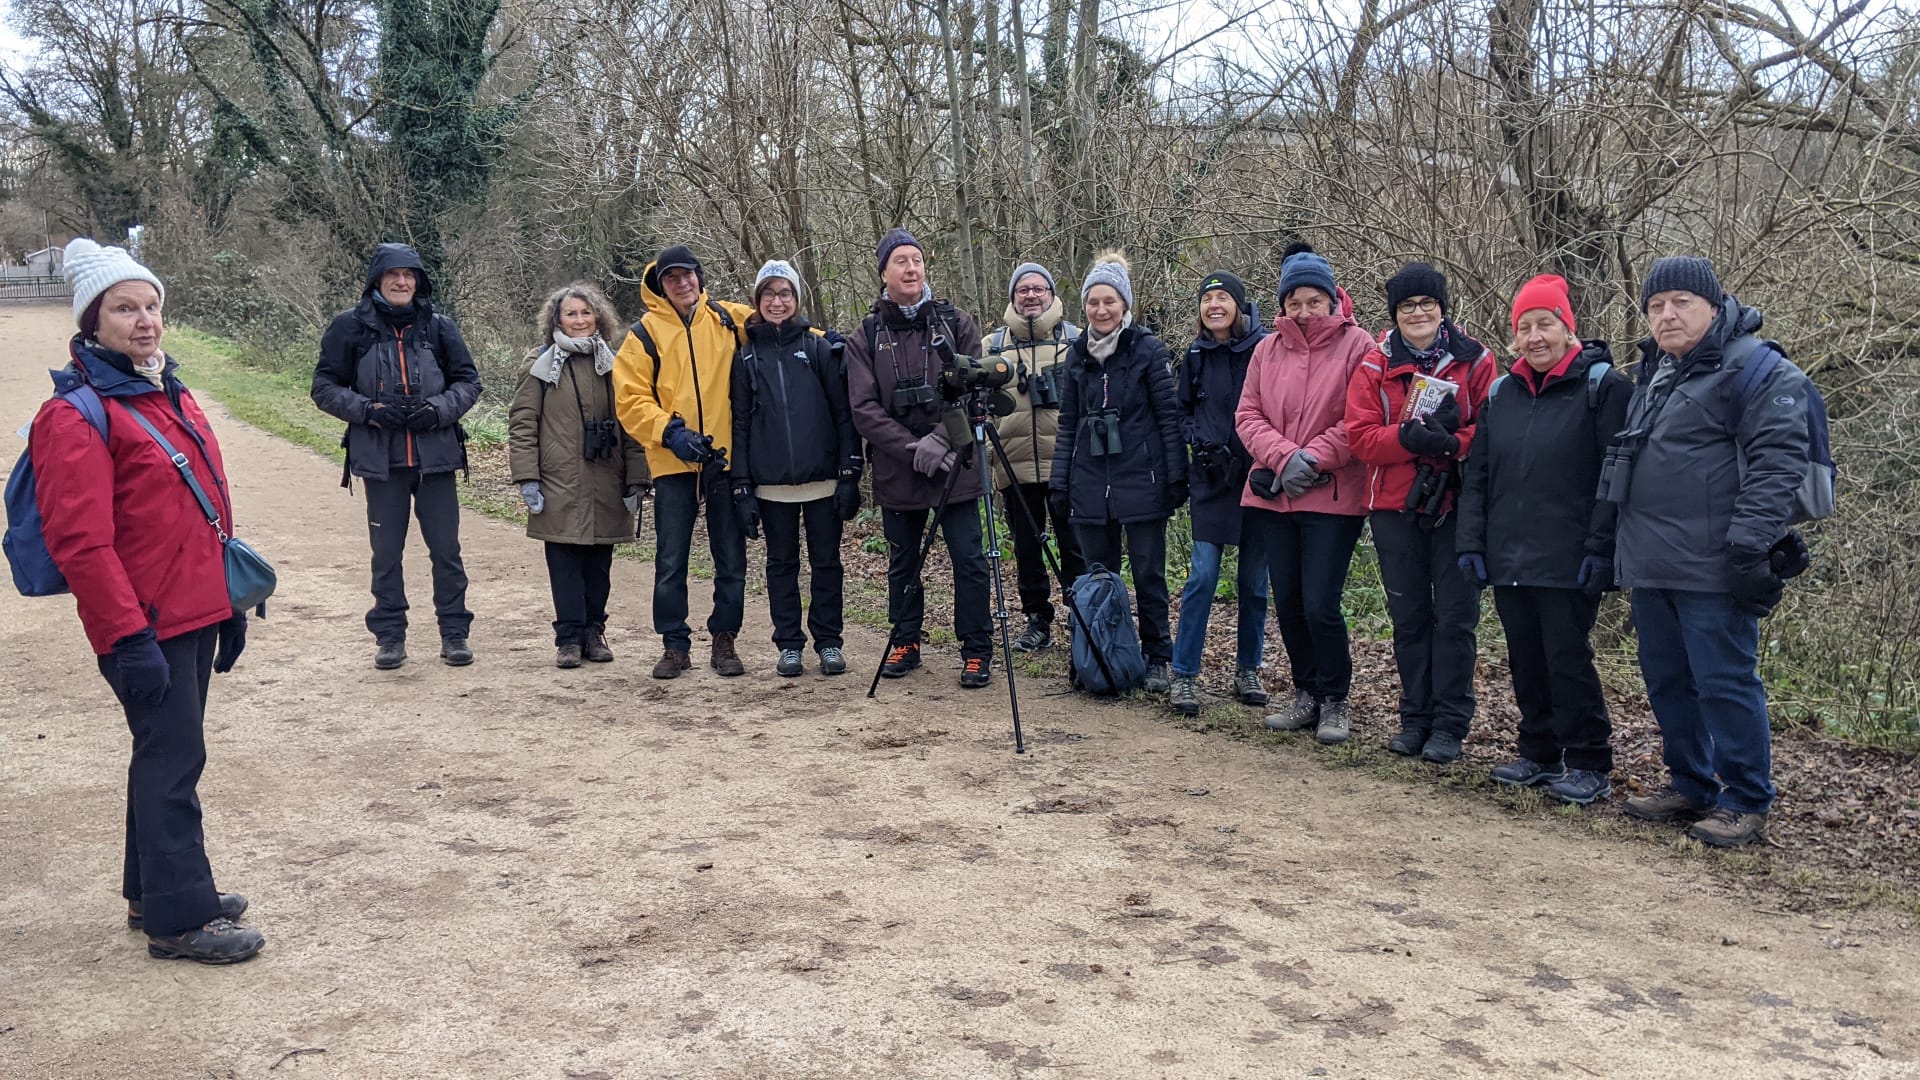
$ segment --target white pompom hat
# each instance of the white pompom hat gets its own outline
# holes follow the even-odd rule
[[[73,313],[77,326],[87,310],[101,294],[116,284],[128,281],[142,281],[153,284],[164,304],[165,286],[152,271],[135,260],[126,249],[115,246],[102,246],[89,238],[74,238],[65,248],[63,272],[73,291]]]

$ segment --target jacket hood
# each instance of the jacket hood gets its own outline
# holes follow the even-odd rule
[[[70,341],[69,351],[72,363],[68,367],[52,372],[56,392],[66,393],[84,383],[91,384],[102,397],[128,396],[159,391],[150,380],[134,372],[131,360],[124,355],[83,341],[77,333]],[[174,381],[178,364],[171,356],[163,353],[164,361],[162,371],[163,382]]]
[[[1464,332],[1449,318],[1443,318],[1442,329],[1448,336],[1448,351],[1455,362],[1470,363],[1483,355],[1487,351],[1484,345]],[[1387,330],[1380,338],[1378,347],[1387,359],[1386,369],[1390,374],[1400,368],[1414,366],[1415,361],[1396,328]]]
[[[1276,316],[1273,323],[1273,332],[1288,344],[1296,348],[1314,349],[1326,346],[1343,334],[1347,326],[1358,326],[1353,314],[1354,304],[1344,288],[1338,288],[1334,312],[1328,315],[1310,317],[1304,325],[1283,313]]]
[[[382,243],[377,246],[370,261],[362,296],[369,299],[376,290],[381,277],[388,271],[398,269],[413,269],[419,279],[418,298],[430,300],[433,295],[433,286],[419,255],[410,245],[396,243]]]
[[[648,264],[643,273],[641,284],[641,296],[646,310],[665,318],[680,320],[681,316],[675,307],[658,288],[657,266],[660,264],[656,261]],[[702,280],[702,289],[695,306],[695,312],[708,303],[709,299]]]
[[[1038,316],[1031,319],[1018,313],[1010,301],[1002,318],[1010,336],[1017,340],[1030,341],[1050,338],[1064,320],[1065,310],[1064,301],[1057,295],[1047,308]]]

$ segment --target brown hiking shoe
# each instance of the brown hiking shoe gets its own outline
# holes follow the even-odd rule
[[[589,630],[582,650],[585,661],[596,663],[610,663],[615,657],[607,645],[604,635],[599,632]]]
[[[739,676],[745,674],[745,668],[737,653],[735,646],[735,633],[715,633],[713,636],[710,666],[715,672],[724,677]]]
[[[1724,808],[1717,808],[1688,830],[1687,836],[1711,846],[1725,848],[1744,847],[1764,841],[1767,815],[1758,813],[1743,813]]]
[[[654,667],[651,674],[655,679],[675,679],[682,672],[691,668],[691,662],[688,650],[668,647]]]
[[[1699,804],[1670,785],[1657,794],[1630,798],[1625,801],[1622,808],[1627,815],[1643,820],[1658,823],[1687,823],[1696,821],[1708,814],[1712,808]]]

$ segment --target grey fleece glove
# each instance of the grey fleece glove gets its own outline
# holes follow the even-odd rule
[[[543,512],[544,506],[544,496],[540,485],[536,480],[520,484],[519,488],[522,499],[530,514],[539,514]]]
[[[936,429],[907,446],[914,452],[913,468],[922,475],[931,478],[944,470],[952,468],[957,458],[943,431]]]
[[[1289,456],[1282,469],[1280,479],[1281,485],[1287,496],[1294,498],[1300,497],[1313,487],[1320,475],[1316,460],[1304,450],[1300,450]]]

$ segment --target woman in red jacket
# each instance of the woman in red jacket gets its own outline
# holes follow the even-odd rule
[[[1341,601],[1351,557],[1365,521],[1364,469],[1351,454],[1344,416],[1346,389],[1353,371],[1373,350],[1373,339],[1353,321],[1351,300],[1333,281],[1330,265],[1308,246],[1291,246],[1282,265],[1280,292],[1282,315],[1254,351],[1236,413],[1236,431],[1253,459],[1253,469],[1240,503],[1251,511],[1264,540],[1279,629],[1289,660],[1295,694],[1291,708],[1265,718],[1265,726],[1279,731],[1315,727],[1317,740],[1330,746],[1349,738],[1348,697],[1352,673],[1350,646]]]
[[[196,785],[205,764],[204,713],[211,672],[229,672],[245,645],[246,619],[231,607],[219,537],[171,459],[139,421],[144,419],[183,455],[230,529],[231,507],[219,447],[206,418],[161,349],[163,287],[156,276],[118,247],[102,247],[82,237],[67,246],[64,263],[80,332],[70,341],[71,365],[56,374],[57,395],[42,407],[31,426],[29,447],[46,548],[69,585],[101,671],[124,709],[132,739],[123,883],[130,926],[146,930],[150,956],[229,964],[253,956],[264,944],[260,933],[235,924],[247,905],[244,897],[216,892],[204,845]],[[102,431],[82,412],[83,404],[106,418]]]
[[[1473,685],[1479,591],[1456,567],[1454,502],[1460,485],[1458,462],[1469,453],[1476,419],[1497,371],[1493,354],[1450,322],[1446,279],[1428,263],[1407,264],[1385,283],[1394,326],[1356,371],[1347,391],[1346,424],[1352,452],[1367,465],[1369,521],[1393,627],[1395,660],[1401,684],[1400,733],[1388,744],[1392,752],[1444,765],[1458,759],[1476,707]],[[1435,407],[1409,410],[1407,400],[1414,381],[1426,376],[1458,386]]]

